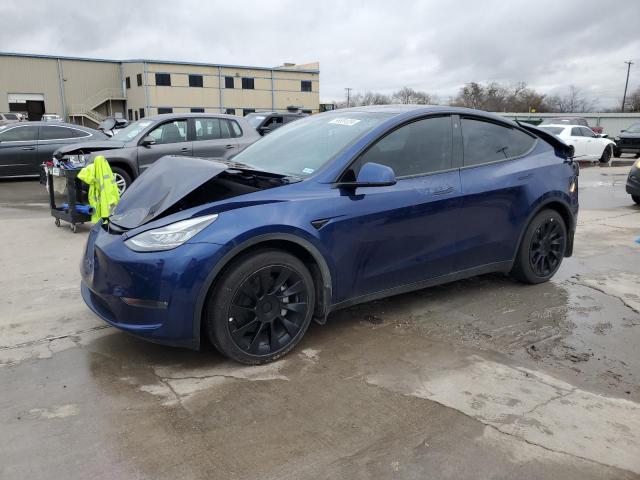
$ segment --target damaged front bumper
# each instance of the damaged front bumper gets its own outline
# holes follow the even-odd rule
[[[125,247],[123,235],[108,233],[99,222],[91,231],[81,266],[82,282],[81,286],[82,296],[89,308],[110,325],[152,342],[197,349],[200,343],[199,312],[196,308],[202,289],[207,288],[206,275],[226,253],[224,247],[211,243],[187,243],[170,251],[138,253]]]

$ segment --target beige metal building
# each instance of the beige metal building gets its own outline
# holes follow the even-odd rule
[[[8,53],[0,53],[0,112],[27,112],[31,120],[39,119],[43,113],[56,113],[73,122],[94,126],[107,116],[121,116],[134,120],[159,113],[182,112],[218,112],[243,115],[256,111],[282,111],[297,109],[310,113],[319,112],[319,63],[299,65],[289,63],[276,67],[257,67],[148,60],[127,60],[123,61]]]

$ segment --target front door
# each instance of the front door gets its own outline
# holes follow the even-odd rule
[[[421,119],[400,127],[377,142],[358,158],[345,174],[346,179],[355,178],[361,166],[370,162],[390,166],[396,174],[397,182],[394,186],[359,188],[355,191],[336,189],[332,205],[336,205],[335,217],[319,231],[325,243],[330,246],[335,264],[338,271],[335,298],[338,302],[349,296],[363,296],[396,287],[407,286],[453,272],[457,226],[456,214],[460,201],[460,182],[458,169],[453,168],[452,120],[449,115]]]
[[[166,122],[161,124],[150,131],[148,135],[156,142],[154,144],[146,146],[139,145],[137,148],[138,152],[138,161],[140,173],[143,171],[159,158],[166,155],[182,155],[191,156],[193,153],[192,142],[188,140],[188,128],[186,119],[179,119]]]
[[[37,145],[38,133],[38,127],[33,125],[21,125],[11,124],[0,129],[0,176],[37,175],[38,143]]]

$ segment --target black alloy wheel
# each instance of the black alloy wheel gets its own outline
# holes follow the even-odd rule
[[[257,355],[273,355],[293,341],[300,332],[309,307],[308,294],[300,274],[285,265],[272,265],[264,267],[247,278],[237,289],[229,309],[228,327],[235,345],[246,353]]]
[[[527,226],[514,261],[511,273],[515,278],[525,283],[534,284],[548,281],[557,271],[563,259],[568,239],[566,226],[562,217],[556,210],[546,209],[537,214]]]
[[[313,279],[307,268],[298,258],[283,251],[275,250],[262,250],[233,262],[226,270],[209,300],[207,316],[209,336],[214,346],[223,354],[242,363],[257,364],[269,362],[285,354],[299,342],[309,326],[315,306],[315,289]]]
[[[531,267],[534,273],[540,277],[545,277],[549,276],[557,270],[563,257],[563,253],[565,246],[565,242],[564,233],[555,218],[549,217],[536,229],[532,237],[529,252],[529,258]]]
[[[610,160],[612,155],[612,149],[610,146],[606,146],[604,150],[600,159],[600,163],[609,163]]]

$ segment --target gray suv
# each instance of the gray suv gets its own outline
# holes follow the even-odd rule
[[[227,158],[242,150],[261,137],[244,118],[223,114],[183,113],[185,114],[162,114],[144,118],[130,124],[126,127],[115,131],[115,135],[107,140],[75,144],[57,150],[54,155],[58,160],[73,155],[85,155],[89,160],[98,155],[104,155],[113,170],[121,194],[138,175],[159,158],[166,155],[177,155],[219,158]]]

